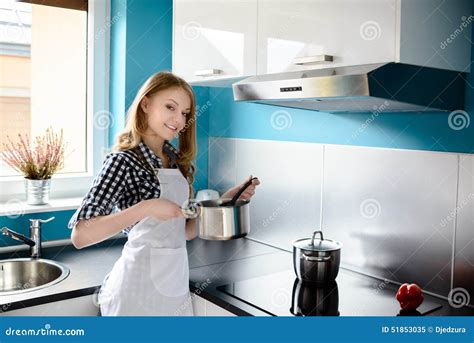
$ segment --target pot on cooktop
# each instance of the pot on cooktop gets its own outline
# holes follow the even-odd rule
[[[295,272],[298,278],[303,281],[321,284],[327,283],[335,280],[339,271],[340,258],[342,243],[328,239],[324,239],[322,231],[315,231],[311,238],[300,239],[293,242],[293,264]],[[315,238],[319,233],[320,239]]]

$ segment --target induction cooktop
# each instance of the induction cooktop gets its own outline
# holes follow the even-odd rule
[[[425,297],[423,304],[414,312],[406,313],[400,311],[399,302],[394,298],[399,286],[385,281],[340,268],[336,281],[322,286],[307,283],[303,283],[297,279],[293,270],[288,270],[281,272],[241,281],[217,287],[217,289],[272,316],[391,316],[404,315],[426,315],[441,308],[441,305]]]

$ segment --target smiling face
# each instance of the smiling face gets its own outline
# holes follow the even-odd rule
[[[178,136],[180,131],[185,127],[186,119],[190,112],[191,108],[191,100],[187,92],[183,89],[179,87],[174,87],[168,89],[162,90],[151,96],[145,96],[142,100],[141,107],[147,117],[148,127],[146,133],[159,139],[171,141]]]

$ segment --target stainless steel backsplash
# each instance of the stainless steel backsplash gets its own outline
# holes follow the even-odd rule
[[[452,299],[458,299],[461,301],[469,296],[472,304],[474,303],[474,155],[460,155],[458,197],[457,206],[445,219],[455,222],[455,245],[453,253],[454,260],[453,281],[453,289],[451,295]]]
[[[262,183],[251,203],[251,238],[290,251],[294,240],[310,236],[314,230],[321,228],[327,238],[341,241],[343,245],[341,259],[342,266],[362,273],[397,282],[415,282],[428,291],[446,297],[455,293],[474,299],[474,155],[432,152],[261,140],[218,138],[211,137],[209,143],[209,187],[222,193],[231,186],[242,182],[250,175],[258,176]]]

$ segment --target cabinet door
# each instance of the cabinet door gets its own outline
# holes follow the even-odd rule
[[[0,316],[97,316],[99,312],[99,309],[96,298],[96,294],[95,293],[91,295],[78,297],[61,301],[58,301],[30,307],[4,312],[0,314]]]
[[[212,0],[174,0],[173,47],[173,71],[189,82],[226,79],[247,76],[256,74],[256,43],[257,21],[257,0],[220,1]]]
[[[258,25],[257,70],[258,74],[265,74],[321,68],[330,66],[343,66],[395,61],[396,43],[396,17],[397,9],[395,0],[259,0],[258,7]],[[333,61],[327,61],[331,55]]]
[[[209,301],[206,301],[206,316],[236,316],[236,315],[225,309]]]
[[[195,294],[192,294],[192,301],[194,316],[206,316],[206,307],[205,309],[206,304],[206,300],[203,298]]]
[[[236,316],[236,315],[219,306],[214,304],[195,294],[193,294],[192,297],[194,316]]]

